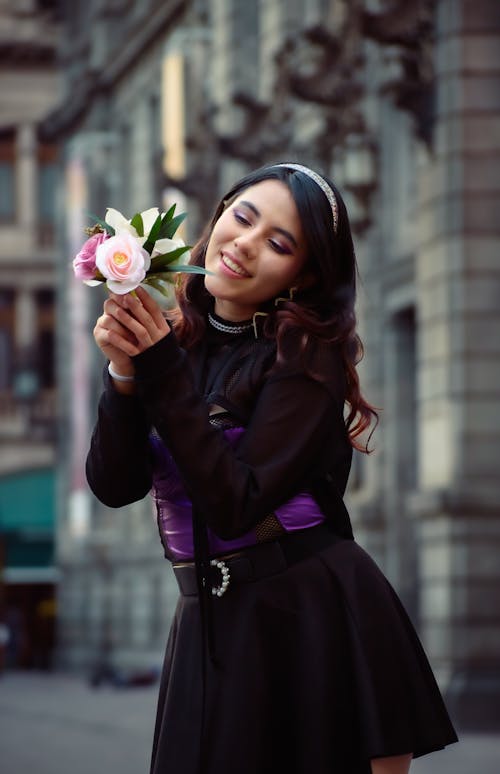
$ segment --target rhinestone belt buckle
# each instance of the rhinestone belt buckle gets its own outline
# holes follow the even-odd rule
[[[230,581],[230,571],[224,560],[213,559],[210,561],[210,565],[220,570],[222,578],[222,582],[220,586],[213,586],[211,590],[212,595],[220,597],[225,593],[229,585]]]

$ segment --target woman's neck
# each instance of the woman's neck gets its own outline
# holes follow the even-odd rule
[[[234,303],[230,301],[216,298],[215,300],[214,309],[215,314],[220,318],[229,322],[239,322],[251,320],[256,310],[253,306],[246,306]]]

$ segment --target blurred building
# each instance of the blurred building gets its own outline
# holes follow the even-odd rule
[[[325,0],[200,0],[189,2],[110,2],[67,4],[61,59],[67,95],[45,126],[49,136],[64,141],[68,199],[68,254],[78,247],[85,208],[101,214],[108,204],[130,214],[169,198],[186,199],[191,241],[219,195],[246,170],[270,161],[297,160],[330,174],[344,193],[351,216],[361,274],[359,318],[367,354],[361,367],[365,393],[383,411],[372,457],[356,457],[348,498],[358,540],[375,556],[397,588],[416,623],[453,714],[460,724],[484,728],[493,723],[500,694],[500,625],[496,602],[500,588],[500,487],[496,464],[500,451],[499,223],[497,213],[500,195],[500,6],[493,0],[411,0],[404,2]],[[63,351],[67,445],[65,459],[68,487],[63,503],[60,525],[62,660],[72,666],[88,665],[99,649],[116,662],[143,663],[159,657],[175,593],[161,557],[148,501],[114,513],[99,505],[87,492],[82,474],[103,364],[92,348],[89,331],[103,297],[68,280],[67,336]]]
[[[5,620],[10,630],[7,665],[22,667],[45,667],[49,665],[54,633],[56,571],[54,562],[56,399],[55,381],[56,231],[55,193],[57,166],[57,149],[54,142],[46,140],[40,132],[40,123],[59,98],[55,56],[57,35],[56,2],[28,0],[17,2],[3,0],[0,4],[0,620]]]
[[[84,464],[94,418],[104,362],[90,335],[106,294],[102,288],[89,288],[73,278],[70,262],[86,238],[84,228],[93,222],[90,212],[103,217],[108,205],[130,214],[155,205],[161,206],[166,197],[163,164],[162,114],[165,83],[169,77],[165,48],[183,16],[184,2],[115,2],[62,3],[64,30],[58,55],[65,82],[63,100],[43,126],[47,135],[62,143],[61,170],[66,207],[62,231],[65,252],[60,266],[61,314],[60,360],[62,427],[60,470],[60,507],[58,563],[63,578],[60,588],[59,664],[84,671],[96,678],[117,671],[140,671],[160,665],[176,594],[158,543],[158,534],[149,499],[118,512],[102,507],[89,492],[85,479]],[[184,94],[179,89],[175,99],[182,101]],[[184,146],[178,143],[178,154],[184,153]]]

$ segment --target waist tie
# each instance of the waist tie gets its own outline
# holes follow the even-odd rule
[[[343,539],[336,535],[324,523],[313,527],[288,533],[278,540],[259,544],[234,552],[219,555],[210,559],[210,569],[206,577],[211,586],[211,592],[214,597],[222,597],[232,585],[254,581],[280,573],[292,565],[326,548]],[[193,596],[198,594],[198,586],[196,566],[194,562],[177,562],[172,565],[182,596]]]

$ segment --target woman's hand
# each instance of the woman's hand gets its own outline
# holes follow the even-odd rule
[[[138,287],[135,292],[136,296],[129,294],[120,295],[111,294],[104,304],[104,314],[98,318],[94,331],[94,337],[97,344],[103,353],[111,362],[115,370],[122,375],[133,375],[132,357],[139,354],[152,346],[167,335],[170,329],[160,307],[144,289]]]

